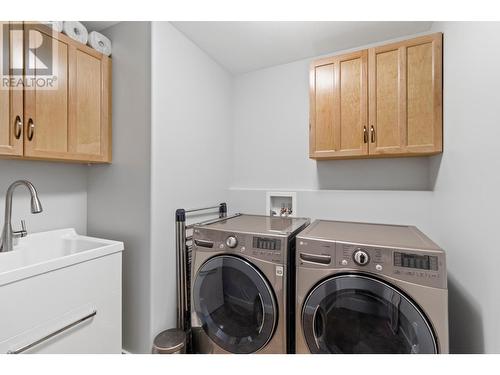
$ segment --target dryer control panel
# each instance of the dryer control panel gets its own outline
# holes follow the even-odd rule
[[[445,255],[443,251],[391,248],[360,244],[336,242],[312,239],[297,239],[297,264],[301,267],[306,267],[324,269],[331,269],[340,272],[359,271],[389,277],[432,287],[445,288],[447,282],[446,278]]]

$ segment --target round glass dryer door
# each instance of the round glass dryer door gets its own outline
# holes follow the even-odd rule
[[[312,353],[355,353],[398,354],[437,353],[437,347],[434,334],[424,315],[416,305],[405,296],[385,282],[363,275],[344,275],[331,278],[318,285],[309,295],[303,307],[302,316],[303,330],[308,347]]]
[[[205,332],[220,348],[232,353],[254,353],[266,345],[273,335],[277,318],[277,309],[274,295],[266,279],[255,267],[248,262],[240,258],[232,256],[216,256],[203,264],[196,276],[193,293],[194,308]]]

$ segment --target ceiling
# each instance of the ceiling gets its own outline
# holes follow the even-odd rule
[[[310,22],[205,22],[172,22],[172,24],[221,65],[234,74],[239,74],[310,57],[317,56],[416,33],[428,31],[433,22],[350,22],[346,21]]]
[[[101,31],[116,24],[120,22],[121,21],[82,21],[82,22],[85,26],[89,32],[92,31]]]

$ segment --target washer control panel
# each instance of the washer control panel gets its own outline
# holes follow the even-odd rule
[[[390,258],[390,256],[386,256],[383,250],[384,249],[352,244],[337,243],[337,253],[339,261],[337,263],[338,266],[347,267],[354,267],[366,270],[373,270],[379,272],[383,270],[383,264],[387,262]]]
[[[230,252],[244,256],[251,256],[266,261],[282,264],[284,259],[284,252],[283,248],[287,241],[283,238],[278,238],[267,236],[260,236],[249,234],[195,229],[193,235],[194,245],[197,251],[225,251]]]
[[[282,240],[278,238],[267,237],[259,236],[249,236],[251,241],[252,256],[269,261],[276,263],[280,263],[283,262],[282,253]]]

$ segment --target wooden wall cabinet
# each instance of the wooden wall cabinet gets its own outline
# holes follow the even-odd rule
[[[111,59],[92,49],[71,39],[65,35],[55,32],[43,24],[25,23],[23,28],[11,34],[15,36],[9,47],[3,46],[4,54],[7,48],[14,58],[23,61],[25,82],[30,82],[47,76],[38,65],[43,63],[43,56],[51,56],[52,68],[52,75],[56,77],[53,88],[34,86],[24,88],[24,90],[11,89],[9,95],[2,91],[0,106],[10,106],[10,114],[2,116],[0,120],[0,155],[21,157],[27,159],[36,159],[96,163],[103,162],[111,162]],[[20,138],[15,137],[19,134],[17,116],[22,124]],[[8,105],[6,100],[8,95],[10,100]]]
[[[432,155],[442,152],[442,33],[437,33],[353,53],[321,59],[313,62],[310,71],[310,158],[319,159],[414,156]]]

